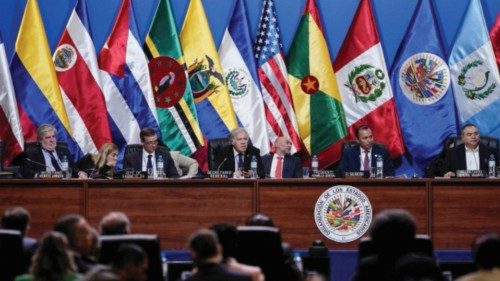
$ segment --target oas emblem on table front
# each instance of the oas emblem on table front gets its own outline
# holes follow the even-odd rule
[[[353,241],[361,237],[368,229],[372,220],[372,208],[368,198],[362,191],[352,186],[346,185],[338,185],[330,188],[323,193],[318,199],[316,203],[314,215],[316,224],[319,230],[328,238],[336,242],[345,243]]]

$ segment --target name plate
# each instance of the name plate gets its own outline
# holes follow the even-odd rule
[[[312,177],[317,178],[335,178],[335,172],[331,170],[321,170],[323,171],[319,171],[313,174],[312,173]]]
[[[345,177],[348,178],[365,178],[367,177],[367,173],[363,171],[359,171],[355,172],[345,172]]]
[[[231,171],[208,171],[208,174],[210,178],[217,179],[227,179],[231,177],[233,172]]]
[[[61,179],[65,178],[65,174],[61,171],[42,171],[34,176],[36,177],[34,178],[43,179]]]
[[[127,172],[123,174],[123,179],[128,180],[138,180],[147,179],[148,177],[148,176],[147,172],[139,171],[127,171]]]
[[[468,178],[466,177],[473,178],[483,178],[487,175],[484,170],[457,170],[456,173],[456,177],[459,178]]]

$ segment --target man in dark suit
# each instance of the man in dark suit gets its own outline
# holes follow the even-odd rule
[[[73,159],[67,147],[57,146],[57,140],[56,135],[57,131],[55,127],[49,124],[41,124],[37,130],[37,141],[39,142],[39,146],[35,150],[29,151],[26,154],[27,159],[24,160],[21,168],[21,172],[24,178],[34,178],[35,175],[43,171],[61,171],[62,161],[65,157],[68,161],[68,167],[73,171]]]
[[[294,155],[290,155],[292,143],[289,137],[285,136],[281,136],[276,139],[275,144],[275,154],[268,154],[262,157],[266,177],[275,178],[302,178],[302,168],[300,158]]]
[[[356,129],[357,144],[352,147],[348,148],[343,151],[339,166],[340,173],[351,172],[356,172],[363,171],[370,172],[370,169],[376,167],[376,157],[381,155],[383,162],[384,176],[394,176],[395,172],[392,161],[389,156],[388,150],[382,145],[374,143],[372,131],[368,125],[362,125]]]
[[[223,258],[222,253],[222,248],[217,238],[217,235],[213,231],[206,229],[202,229],[192,234],[189,239],[189,245],[192,257],[197,270],[192,276],[186,279],[186,281],[250,281],[253,279],[248,275],[244,275],[227,270],[221,263]]]
[[[157,165],[159,157],[162,157],[164,164],[163,170],[165,177],[177,178],[179,176],[171,156],[166,148],[158,146],[158,137],[156,131],[151,128],[143,128],[140,133],[140,138],[143,145],[142,151],[125,155],[123,168],[128,169],[132,168],[136,171],[148,171],[148,177],[158,178]]]
[[[235,128],[230,133],[230,140],[231,144],[223,148],[221,154],[216,159],[216,163],[220,163],[218,170],[223,171],[229,171],[233,172],[233,178],[247,178],[251,176],[249,171],[251,170],[251,161],[254,156],[257,161],[257,176],[260,178],[265,178],[265,173],[260,154],[260,150],[249,144],[249,136],[246,130],[242,128]]]
[[[480,136],[476,127],[472,124],[467,124],[462,127],[461,134],[462,144],[452,148],[446,153],[443,170],[444,172],[444,177],[454,177],[457,170],[488,170],[488,161],[491,155],[495,156],[496,166],[498,165],[498,152],[491,148],[480,143]]]

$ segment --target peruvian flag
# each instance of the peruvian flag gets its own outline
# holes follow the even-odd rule
[[[348,131],[347,139],[356,139],[355,130],[361,125],[367,125],[371,127],[375,141],[384,143],[388,147],[391,157],[397,157],[404,152],[403,142],[398,120],[389,77],[372,10],[370,0],[361,0],[352,23],[345,39],[334,63],[334,67],[342,99]]]
[[[103,144],[111,141],[111,134],[108,122],[107,111],[104,96],[99,83],[99,74],[95,49],[90,35],[88,18],[86,9],[85,0],[79,0],[73,10],[65,30],[60,40],[53,57],[57,76],[68,116],[73,130],[73,137],[84,153],[95,152]]]
[[[499,13],[493,26],[490,33],[491,41],[493,46],[494,52],[496,59],[497,64],[500,69],[500,13]]]

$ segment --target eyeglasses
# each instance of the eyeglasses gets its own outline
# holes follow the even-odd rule
[[[145,146],[146,145],[157,145],[158,144],[158,140],[155,140],[151,141],[143,142]]]

